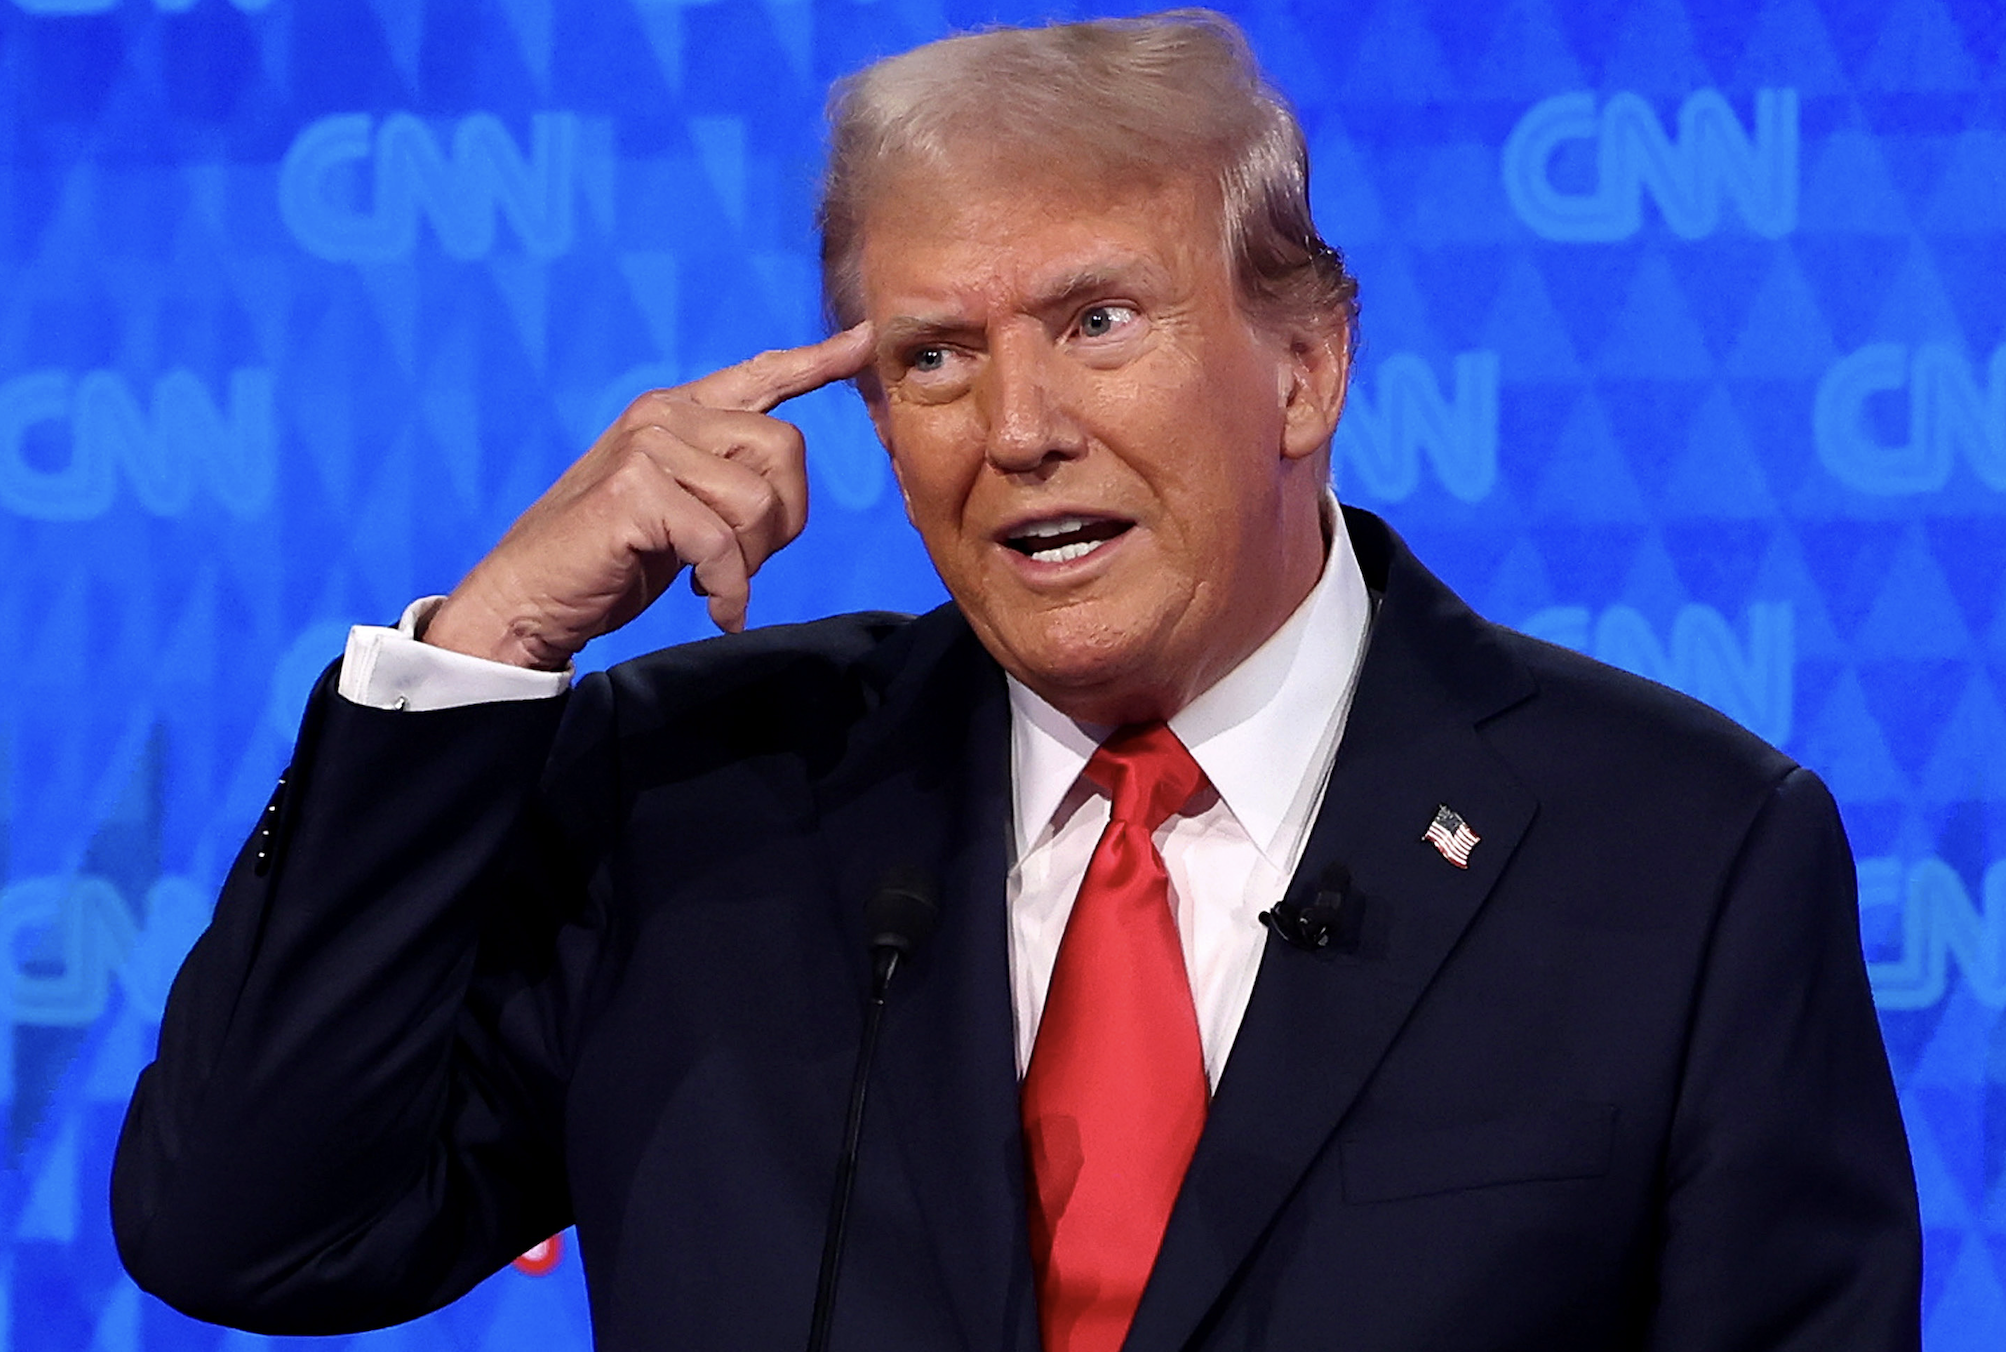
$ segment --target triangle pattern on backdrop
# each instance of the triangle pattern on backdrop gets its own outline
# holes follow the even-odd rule
[[[1736,89],[1795,88],[1802,98],[1821,98],[1843,92],[1849,86],[1825,23],[1814,0],[1766,0],[1760,8],[1732,78]]]
[[[1661,380],[1704,380],[1714,373],[1714,362],[1700,325],[1662,255],[1647,251],[1630,284],[1596,365],[1601,374],[1612,377]]]
[[[0,219],[0,623],[24,637],[16,683],[0,690],[0,888],[68,870],[108,878],[136,921],[168,878],[191,931],[292,748],[300,699],[352,622],[389,620],[416,593],[447,585],[637,392],[821,332],[813,209],[824,132],[815,111],[833,77],[969,22],[1045,20],[1027,0],[976,9],[935,0],[634,0],[596,7],[548,0],[102,0],[100,17],[23,14],[2,22],[10,122]],[[1364,288],[1358,410],[1384,412],[1380,378],[1397,358],[1403,456],[1419,470],[1385,508],[1440,573],[1499,620],[1536,623],[1588,650],[1628,624],[1631,660],[1671,670],[1677,620],[1700,606],[1751,642],[1756,605],[1788,609],[1791,701],[1772,726],[1833,789],[1863,856],[1952,869],[1975,909],[2006,848],[2006,493],[1976,472],[1991,409],[1962,419],[1949,485],[1922,494],[1846,471],[1813,415],[1843,362],[1884,343],[1895,357],[1855,412],[1885,447],[1944,424],[1911,386],[1923,344],[1949,344],[1981,390],[2006,332],[2006,41],[1991,0],[1500,0],[1489,8],[1381,0],[1340,7],[1232,0],[1237,17],[1310,134],[1316,213]],[[136,1295],[91,1200],[172,965],[150,911],[97,1022],[0,1038],[0,1101],[12,1101],[17,1168],[0,1188],[0,1301],[17,1338],[89,1352],[267,1352],[279,1342],[200,1327]],[[1924,1174],[1930,1349],[1992,1348],[2006,1319],[2006,1138],[1996,1112],[2002,991],[1952,945],[1941,998],[1882,1008]],[[786,409],[808,434],[816,523],[759,578],[757,622],[942,600],[854,393],[831,387]],[[441,158],[420,164],[417,229],[362,265],[316,254],[279,188],[310,126],[338,114],[417,117]],[[345,1352],[584,1352],[590,1337],[575,1259],[546,1279],[507,1270],[440,1315],[344,1341]],[[575,153],[559,159],[576,228],[534,259],[507,218],[447,250],[456,193],[545,192],[497,152],[457,154],[456,128],[491,116],[535,180],[531,118],[574,117]],[[57,521],[18,508],[78,456],[111,466],[110,494]],[[707,631],[700,605],[672,604],[586,653],[587,666]],[[312,184],[330,206],[372,207],[380,143],[372,131]],[[1496,451],[1496,479],[1457,497],[1434,469],[1438,438],[1475,433]],[[1507,164],[1507,145],[1556,94],[1588,99],[1539,164]],[[272,451],[238,447],[231,374],[270,375]],[[1795,95],[1795,159],[1748,155],[1760,90]],[[1795,224],[1758,236],[1738,208],[1768,172],[1792,177]],[[1668,230],[1661,201],[1713,188],[1726,200],[1717,228],[1690,240]],[[262,453],[276,454],[269,502],[212,486]],[[132,395],[115,428],[78,413],[83,382]],[[1901,945],[1899,905],[1865,917],[1876,963]],[[1653,132],[1608,116],[1625,90],[1650,106]],[[1478,372],[1481,427],[1455,399]],[[183,405],[156,407],[170,372]],[[1708,121],[1717,93],[1739,126]]]

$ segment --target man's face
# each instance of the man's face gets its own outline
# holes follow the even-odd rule
[[[861,298],[878,335],[878,364],[864,388],[914,521],[942,578],[990,652],[1019,679],[1073,717],[1109,724],[1169,716],[1261,644],[1307,594],[1322,566],[1322,455],[1343,397],[1343,349],[1333,338],[1306,342],[1264,333],[1240,312],[1212,198],[1195,182],[1121,189],[988,170],[907,173],[872,201],[860,257]]]

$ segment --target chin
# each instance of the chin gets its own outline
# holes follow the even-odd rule
[[[1156,654],[1134,634],[1097,626],[1069,626],[1027,634],[1006,634],[1004,645],[988,645],[1013,675],[1061,711],[1083,721],[1106,724],[1136,722],[1168,717],[1179,705],[1175,682],[1164,680]]]

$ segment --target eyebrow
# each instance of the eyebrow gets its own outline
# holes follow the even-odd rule
[[[1089,295],[1127,289],[1138,282],[1161,287],[1162,274],[1159,266],[1139,256],[1121,255],[1109,260],[1092,263],[1063,274],[1033,293],[1024,309],[1035,314],[1072,308]],[[951,315],[897,315],[880,326],[880,348],[894,349],[927,339],[945,338],[979,329],[981,325]]]
[[[1035,295],[1029,308],[1039,312],[1067,308],[1091,294],[1121,289],[1124,283],[1133,281],[1138,272],[1153,271],[1138,258],[1113,265],[1098,264],[1079,269],[1056,280]]]

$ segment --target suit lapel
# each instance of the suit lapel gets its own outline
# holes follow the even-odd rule
[[[880,702],[860,723],[840,763],[816,786],[821,825],[851,932],[859,938],[858,990],[864,990],[862,908],[888,866],[916,864],[938,879],[941,914],[938,930],[892,989],[874,1075],[874,1107],[866,1132],[884,1132],[895,1141],[934,1245],[935,1265],[950,1293],[970,1348],[1036,1352],[1038,1335],[1028,1253],[1005,911],[1009,819],[1008,704],[1004,680],[955,612],[944,608],[911,624],[904,649],[890,660]]]
[[[1327,1144],[1502,872],[1534,812],[1535,802],[1482,741],[1476,723],[1531,693],[1530,678],[1484,638],[1482,623],[1424,570],[1377,519],[1348,513],[1367,578],[1384,596],[1333,773],[1290,893],[1306,902],[1327,866],[1342,862],[1353,876],[1349,905],[1359,926],[1347,952],[1304,953],[1270,936],[1252,996],[1126,1346],[1134,1352],[1183,1348],[1202,1325],[1304,1174]],[[1452,807],[1481,838],[1462,870],[1422,839],[1439,805]]]

